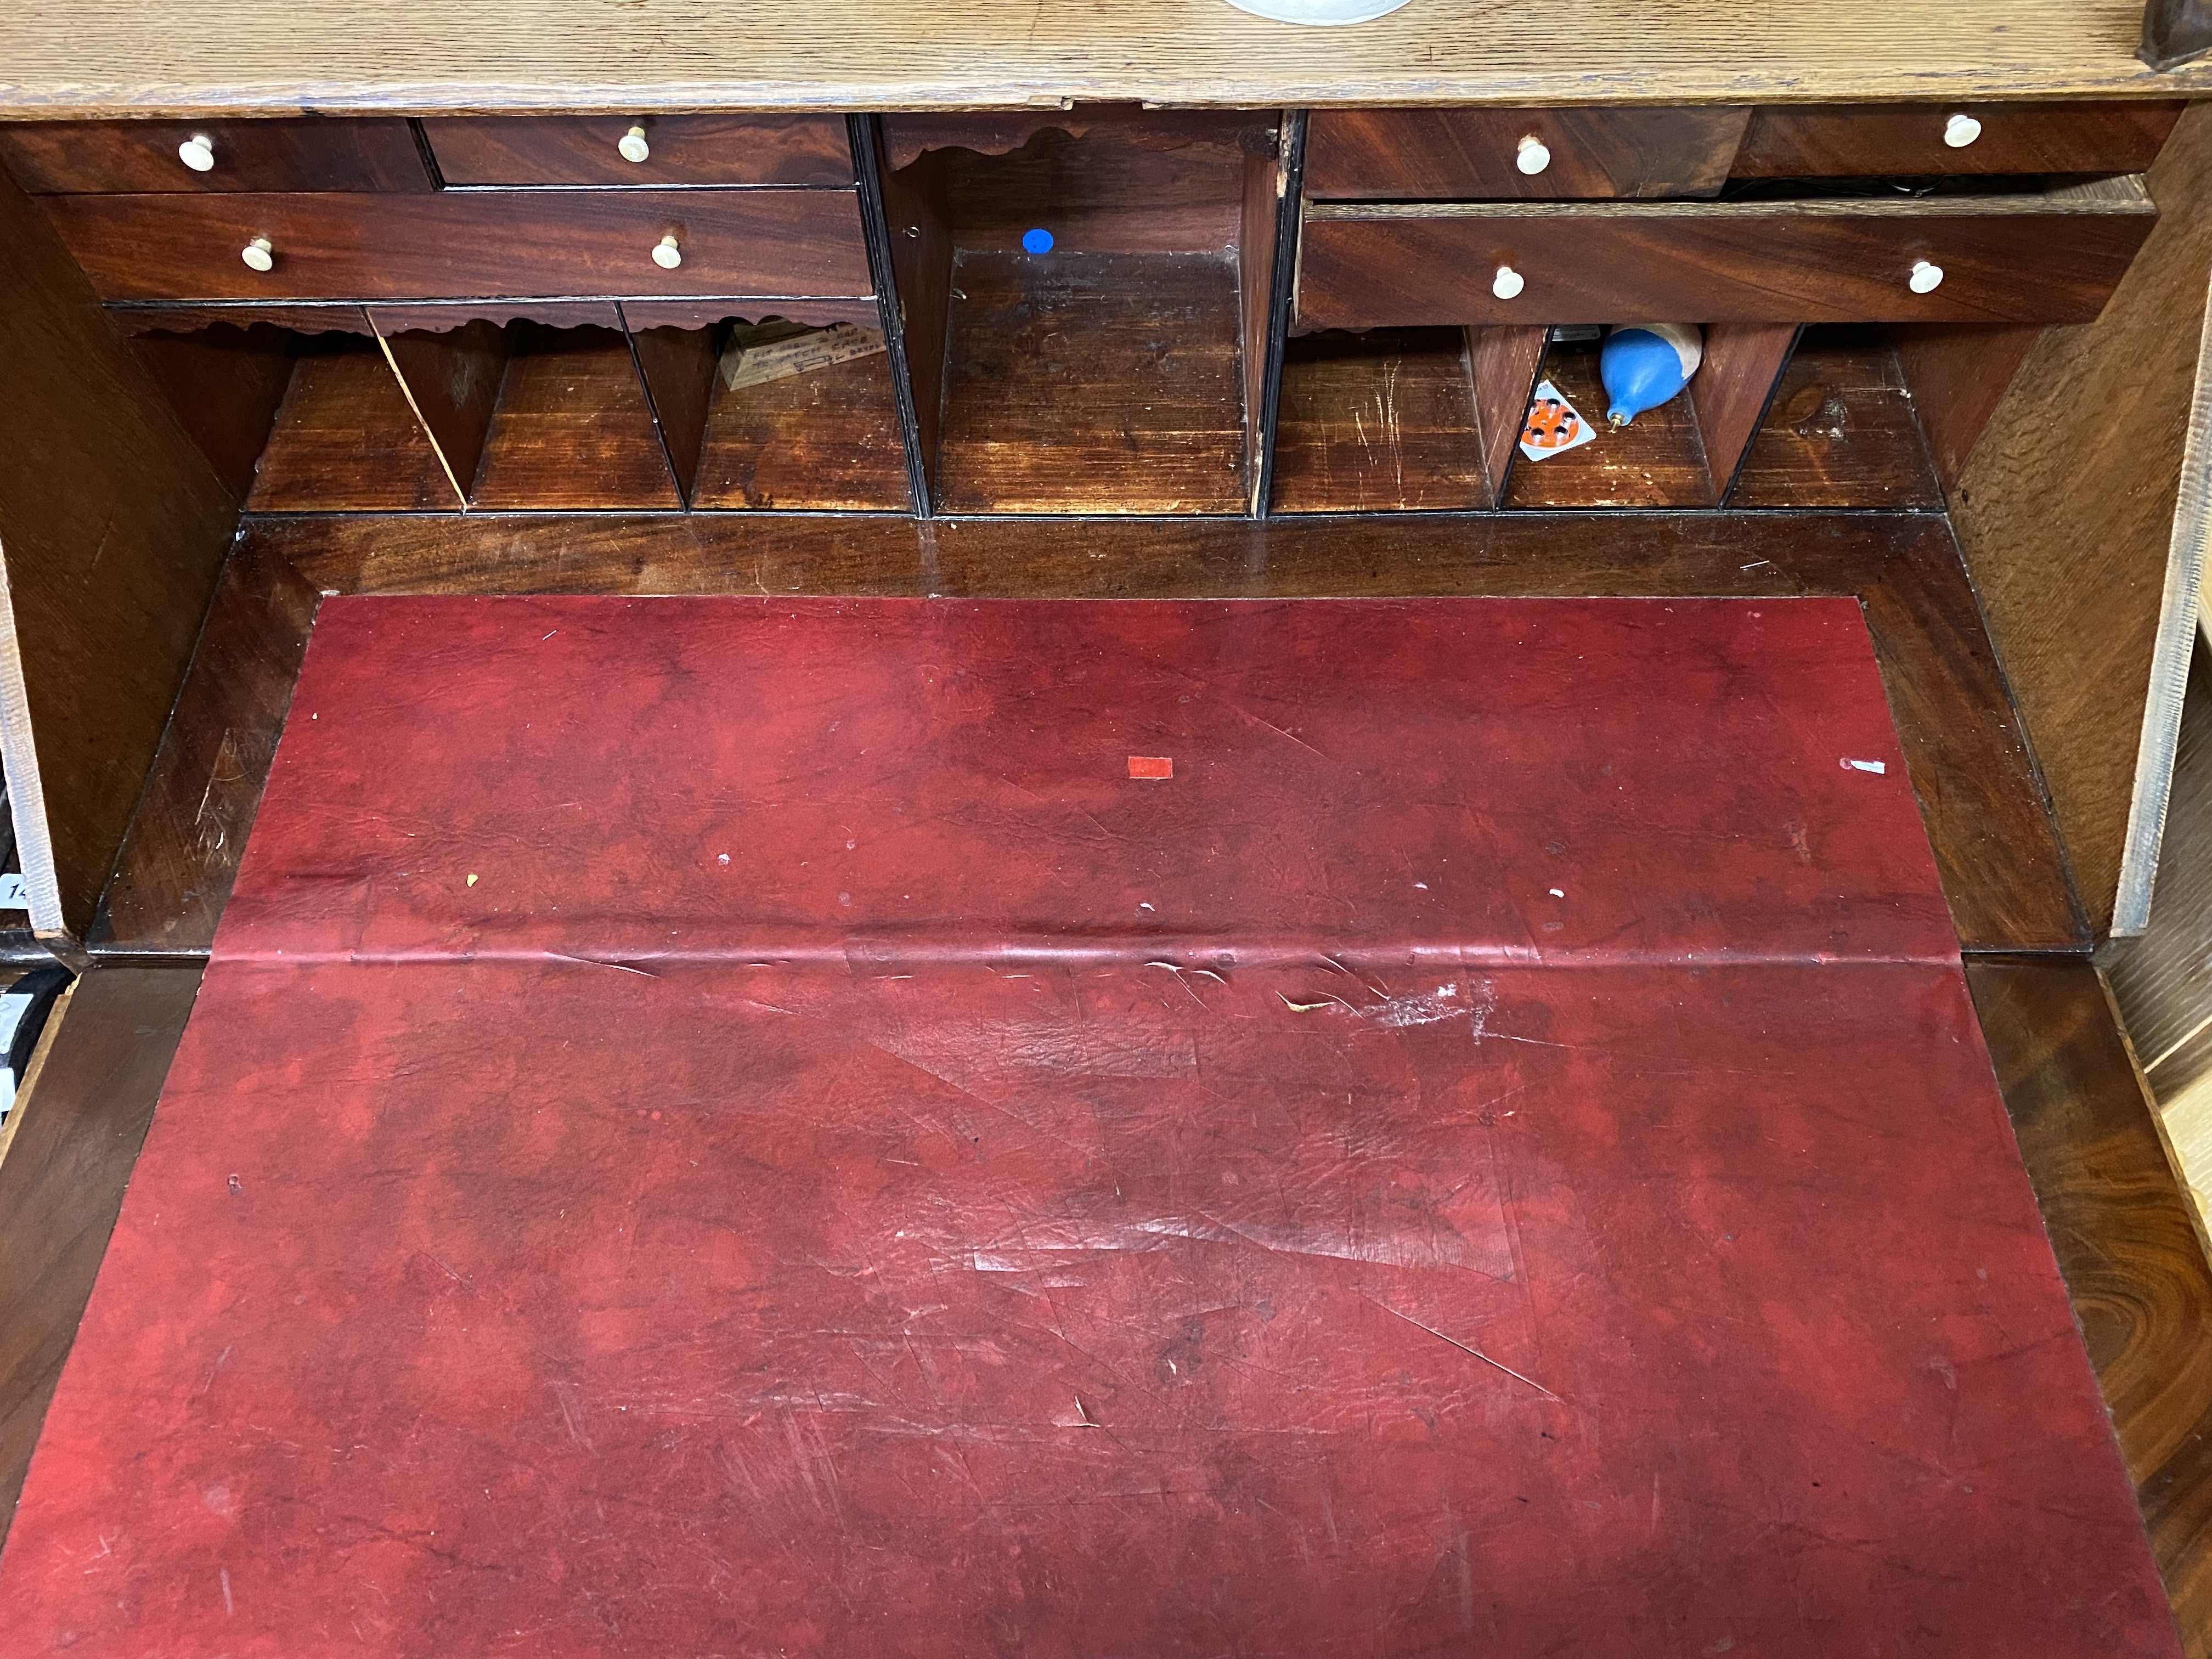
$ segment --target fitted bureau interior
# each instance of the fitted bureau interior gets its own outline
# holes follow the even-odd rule
[[[295,553],[307,591],[379,590],[399,519],[538,516],[482,570],[434,558],[437,579],[493,592],[550,559],[567,591],[686,585],[657,555],[571,568],[560,514],[1280,519],[1297,546],[1344,533],[1437,550],[1494,544],[1506,588],[1548,580],[1529,564],[1619,534],[1720,537],[1744,544],[1723,574],[1757,584],[1795,532],[1777,514],[1913,514],[1939,521],[2016,372],[2049,330],[2095,319],[2157,220],[2141,175],[2174,126],[2174,105],[1152,110],[1131,105],[853,116],[614,113],[0,124],[19,224],[51,224],[52,259],[210,467],[237,522],[367,536],[342,554]],[[198,805],[170,852],[117,831],[81,934],[159,952],[228,891],[228,833],[203,842]],[[1685,392],[1591,442],[1536,459],[1521,446],[1539,386],[1601,424],[1604,328],[1635,321],[1698,325],[1704,363]],[[265,623],[305,635],[299,592],[241,563],[173,726],[235,751],[241,731],[274,742],[288,679],[234,709],[214,641]],[[959,531],[923,528],[921,575],[945,592],[1025,591]],[[1139,592],[1146,559],[1180,556],[1161,531],[1083,532],[1084,581]],[[896,526],[830,524],[772,532],[847,556]],[[1298,592],[1395,581],[1315,552]],[[179,801],[210,797],[189,744],[163,760]]]
[[[935,507],[947,513],[1240,513],[1249,508],[1266,437],[1259,394],[1267,350],[1279,174],[1279,116],[1107,108],[1041,116],[886,118],[884,129],[891,252],[900,276],[921,453]]]
[[[34,193],[210,459],[252,511],[753,511],[1203,514],[1602,509],[1935,508],[2037,331],[2096,316],[2156,216],[2141,181],[2179,106],[2147,104],[1798,112],[1732,107],[1237,112],[1107,106],[980,114],[589,116],[75,125],[0,131],[0,156]],[[1685,393],[1618,430],[1606,428],[1598,351],[1606,325],[1656,320],[1700,325],[1705,356]],[[1519,442],[1540,386],[1599,429],[1595,441],[1552,454]]]
[[[443,305],[214,309],[118,308],[117,314],[192,437],[251,512],[802,510],[906,511],[910,504],[904,457],[884,339],[868,308],[810,307],[805,317],[742,313],[725,302],[607,301],[514,306]]]

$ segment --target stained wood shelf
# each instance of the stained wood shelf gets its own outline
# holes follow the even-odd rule
[[[937,496],[939,510],[957,514],[1236,514],[1245,510],[1242,478],[1244,436],[1235,262],[1223,256],[1190,253],[1026,254],[963,251],[955,263]]]
[[[1736,421],[1757,418],[1739,471],[1711,453],[1706,438],[1730,413],[1686,393],[1616,430],[1606,428],[1595,340],[1553,341],[1539,370],[1599,431],[1595,441],[1538,462],[1527,459],[1506,437],[1493,450],[1509,459],[1502,505],[1508,510],[1785,508],[1942,511],[1944,498],[1895,349],[1880,328],[1808,329],[1774,380],[1771,339],[1761,343],[1749,364],[1732,364],[1716,353],[1697,392],[1731,392]],[[1480,331],[1407,329],[1301,336],[1288,343],[1276,435],[1273,511],[1285,514],[1485,509],[1496,485],[1486,467],[1486,433],[1520,426],[1528,372],[1479,394],[1475,375]]]

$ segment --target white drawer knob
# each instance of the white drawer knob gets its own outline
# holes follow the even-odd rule
[[[1501,300],[1511,300],[1520,295],[1525,288],[1525,280],[1522,275],[1509,265],[1501,265],[1497,269],[1492,285],[1492,291],[1494,296]]]
[[[1948,115],[1943,131],[1943,143],[1950,148],[1961,149],[1973,144],[1983,133],[1982,123],[1972,116],[1961,112]]]
[[[1532,134],[1522,137],[1518,143],[1516,158],[1516,169],[1524,175],[1534,176],[1544,173],[1551,163],[1552,156],[1548,149],[1538,137]]]
[[[249,268],[258,272],[267,272],[272,270],[275,263],[272,243],[267,237],[254,237],[241,251],[241,258]]]
[[[191,170],[200,173],[210,172],[215,165],[215,152],[211,139],[204,135],[193,135],[179,144],[178,152],[180,161]]]
[[[651,252],[652,260],[659,267],[665,270],[675,270],[682,264],[682,254],[677,236],[671,233],[664,236]]]
[[[618,142],[617,149],[623,158],[633,163],[642,163],[647,161],[651,154],[644,127],[641,125],[633,125]]]
[[[1926,260],[1920,260],[1914,263],[1908,278],[1908,287],[1916,294],[1928,294],[1937,289],[1943,282],[1945,273],[1941,266]]]

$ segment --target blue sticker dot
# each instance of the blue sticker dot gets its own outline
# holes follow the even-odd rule
[[[1026,231],[1022,237],[1022,246],[1030,254],[1042,254],[1050,252],[1054,245],[1054,239],[1049,231],[1038,227]]]

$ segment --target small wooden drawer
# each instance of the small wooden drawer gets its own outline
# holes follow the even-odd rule
[[[2144,171],[2155,158],[2184,106],[2179,101],[2064,104],[1960,104],[1909,106],[1815,106],[1760,108],[1752,118],[1732,173],[1742,178],[2030,173],[2117,173]]]
[[[2128,177],[2022,196],[1703,204],[1433,205],[1425,207],[1316,204],[1307,210],[1300,254],[1296,313],[1300,331],[1433,325],[1606,323],[1641,320],[1799,322],[2081,322],[2096,317],[2151,228],[2156,213],[2138,178]]]
[[[1310,117],[1304,187],[1312,199],[1409,200],[1609,198],[1711,196],[1725,182],[1750,113],[1746,107],[1636,107],[1322,110]]]
[[[0,126],[0,160],[27,191],[36,194],[283,191],[429,191],[434,185],[407,120],[390,118],[297,118],[234,120],[24,123]]]
[[[49,198],[46,205],[69,248],[108,301],[495,298],[544,296],[861,295],[872,291],[855,196],[850,191],[803,190],[535,191],[441,192],[422,198],[355,195],[122,196]],[[654,258],[672,237],[673,268]],[[243,255],[251,247],[269,269],[253,269]]]
[[[448,185],[852,185],[856,177],[846,122],[835,115],[569,116],[427,119],[423,125],[442,177]]]

